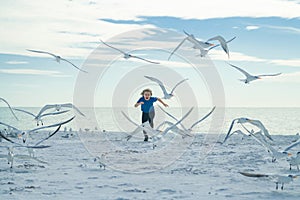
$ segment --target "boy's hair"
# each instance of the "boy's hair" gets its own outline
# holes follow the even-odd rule
[[[144,89],[141,93],[141,95],[144,95],[145,92],[150,92],[150,93],[152,97],[152,90],[147,88],[148,89]]]

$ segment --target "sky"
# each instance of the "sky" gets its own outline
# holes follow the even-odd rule
[[[237,1],[229,0],[191,1],[153,1],[130,0],[126,1],[108,0],[95,1],[69,0],[37,1],[15,0],[0,2],[0,21],[1,25],[0,38],[0,97],[4,98],[14,106],[40,106],[50,103],[74,102],[80,93],[84,96],[82,101],[77,102],[83,106],[92,104],[98,107],[130,105],[139,97],[139,91],[145,87],[152,87],[156,96],[162,95],[158,86],[143,78],[143,72],[158,77],[171,89],[181,78],[190,78],[188,82],[179,87],[174,100],[169,100],[170,105],[175,106],[182,104],[181,99],[189,99],[193,94],[199,107],[207,107],[215,103],[229,107],[300,107],[300,59],[299,55],[300,33],[300,0],[265,0]],[[183,29],[201,40],[205,41],[213,36],[220,35],[227,39],[237,37],[229,44],[230,58],[219,47],[211,51],[208,58],[203,59],[197,56],[190,43],[185,43],[185,52],[177,52],[196,61],[199,66],[205,63],[217,71],[215,78],[220,85],[217,89],[209,84],[203,74],[198,78],[193,68],[185,66],[184,61],[178,56],[167,62],[168,54],[184,39]],[[161,62],[161,66],[146,66],[141,61],[125,60],[118,53],[100,43],[101,39],[143,57]],[[282,72],[280,76],[257,81],[247,85],[237,80],[243,78],[242,74],[229,66],[227,62],[234,64],[253,74],[277,73]],[[83,74],[65,62],[57,63],[52,57],[26,51],[26,49],[44,50],[57,54],[71,61],[78,66],[89,69],[89,74]],[[85,92],[93,93],[89,96],[85,96]],[[96,60],[91,59],[98,52]],[[171,77],[166,74],[175,72]],[[201,70],[209,67],[205,65]]]

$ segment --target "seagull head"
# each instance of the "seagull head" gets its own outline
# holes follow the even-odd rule
[[[294,179],[299,177],[296,175],[288,175],[289,178]]]
[[[287,152],[281,152],[284,154],[288,156],[292,156],[294,154]]]

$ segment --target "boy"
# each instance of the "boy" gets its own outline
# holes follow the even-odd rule
[[[168,107],[168,105],[161,100],[162,99],[156,97],[152,97],[152,91],[149,89],[144,89],[141,94],[142,96],[137,102],[134,106],[137,107],[140,105],[141,105],[142,117],[142,123],[149,121],[151,127],[153,128],[154,126],[153,121],[155,114],[154,108],[153,105],[154,102],[158,101],[164,105],[166,107]],[[145,138],[144,141],[148,141],[148,136],[146,132],[144,130],[144,134]]]

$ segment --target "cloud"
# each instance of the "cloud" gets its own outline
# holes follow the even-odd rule
[[[279,60],[273,60],[269,61],[270,63],[283,66],[299,67],[300,67],[300,59],[283,59]]]
[[[251,30],[255,30],[261,28],[258,26],[250,25],[252,26],[246,26],[246,28],[245,29],[250,31]]]
[[[170,0],[163,1],[159,0],[145,1],[139,1],[133,0],[125,1],[113,0],[93,1],[91,5],[84,0],[70,1],[54,0],[50,2],[18,0],[9,3],[2,3],[1,10],[0,22],[3,28],[0,33],[0,52],[13,54],[30,55],[24,50],[28,48],[47,50],[61,55],[67,57],[73,57],[84,58],[93,50],[89,48],[78,48],[77,44],[81,44],[99,41],[99,36],[103,39],[110,38],[116,35],[133,29],[153,27],[153,25],[141,24],[116,24],[98,19],[133,20],[139,21],[141,16],[172,16],[185,19],[205,19],[235,17],[270,17],[295,18],[299,16],[300,5],[292,1],[268,0],[237,1],[231,0],[226,1],[218,0],[205,1],[201,2],[201,10],[199,13],[199,4],[193,0],[179,1],[175,2]]]
[[[28,62],[26,61],[17,61],[14,60],[10,61],[6,61],[5,64],[14,65],[28,64]]]
[[[30,69],[0,69],[0,73],[12,74],[29,75],[43,75],[57,77],[62,77],[67,75],[63,75],[61,72],[57,71],[44,70]]]
[[[289,33],[300,34],[300,29],[298,28],[293,27],[289,26],[282,26],[266,25],[262,25],[267,28],[281,30]]]

